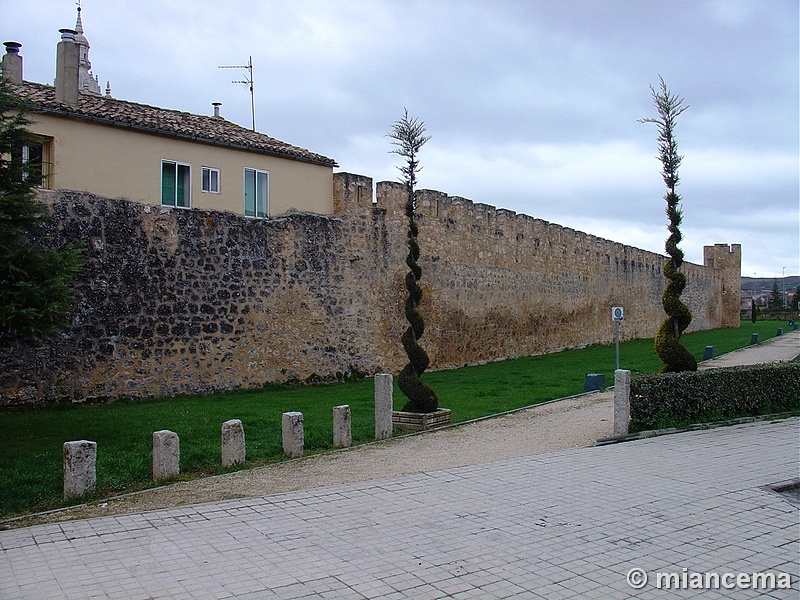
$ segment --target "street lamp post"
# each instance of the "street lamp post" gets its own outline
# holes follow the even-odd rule
[[[781,268],[783,269],[782,276],[783,298],[783,307],[785,311],[787,307],[787,295],[786,291],[785,274],[785,266]]]

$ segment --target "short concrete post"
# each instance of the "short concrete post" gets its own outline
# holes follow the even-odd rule
[[[221,433],[221,444],[222,466],[226,467],[245,463],[246,454],[245,439],[242,423],[239,419],[236,419],[223,422]]]
[[[703,359],[704,361],[713,359],[714,358],[715,348],[713,345],[705,346]]]
[[[375,391],[374,389],[375,407],[375,440],[381,440],[392,438],[393,385],[393,376],[389,373],[380,373],[375,375],[374,379]]]
[[[780,336],[783,335],[783,328],[778,328],[776,334],[776,336]]]
[[[304,441],[303,414],[300,412],[287,412],[282,414],[282,443],[284,452],[289,458],[294,458],[303,456],[304,450]]]
[[[630,388],[631,372],[628,370],[615,370],[614,407],[614,435],[627,435],[630,421]]]
[[[152,474],[155,481],[173,478],[178,476],[180,472],[180,457],[179,438],[177,434],[171,431],[165,430],[161,430],[153,433],[152,450]]]
[[[759,341],[759,334],[756,332],[754,332],[753,334],[752,332],[750,344],[757,344]]]
[[[348,447],[352,446],[351,413],[349,405],[342,405],[333,407],[333,446],[339,448]]]
[[[95,491],[96,485],[96,456],[97,446],[96,442],[82,440],[63,443],[63,495],[65,499],[80,497]]]

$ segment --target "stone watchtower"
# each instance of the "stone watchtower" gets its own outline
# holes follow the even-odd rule
[[[720,310],[721,314],[720,327],[739,327],[740,319],[741,271],[741,244],[716,244],[712,246],[704,246],[704,266],[720,270],[721,286]]]

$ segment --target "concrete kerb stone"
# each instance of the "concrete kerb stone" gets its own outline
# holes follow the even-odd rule
[[[168,479],[178,476],[180,472],[180,453],[179,438],[177,434],[171,431],[165,430],[161,430],[153,433],[152,462],[152,471],[153,479],[157,481]]]
[[[713,429],[716,428],[756,422],[790,418],[798,416],[797,413],[789,412],[736,418],[727,420],[702,423],[697,423],[679,427],[666,428],[658,430],[646,430],[629,434],[617,435],[606,438],[601,438],[595,441],[594,446],[601,446],[656,437],[678,433],[683,433],[692,431]]]
[[[237,419],[233,419],[223,423],[221,431],[221,462],[223,467],[227,467],[239,464],[244,464],[246,456],[245,438],[241,420]]]
[[[97,443],[92,441],[80,440],[63,443],[63,497],[67,499],[80,497],[95,491],[96,485],[96,463]]]

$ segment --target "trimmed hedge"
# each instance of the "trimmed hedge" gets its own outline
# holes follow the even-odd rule
[[[631,415],[629,431],[638,431],[658,429],[751,416],[800,411],[800,363],[791,362],[712,369],[694,372],[668,373],[652,375],[642,374],[632,377],[630,391]]]

